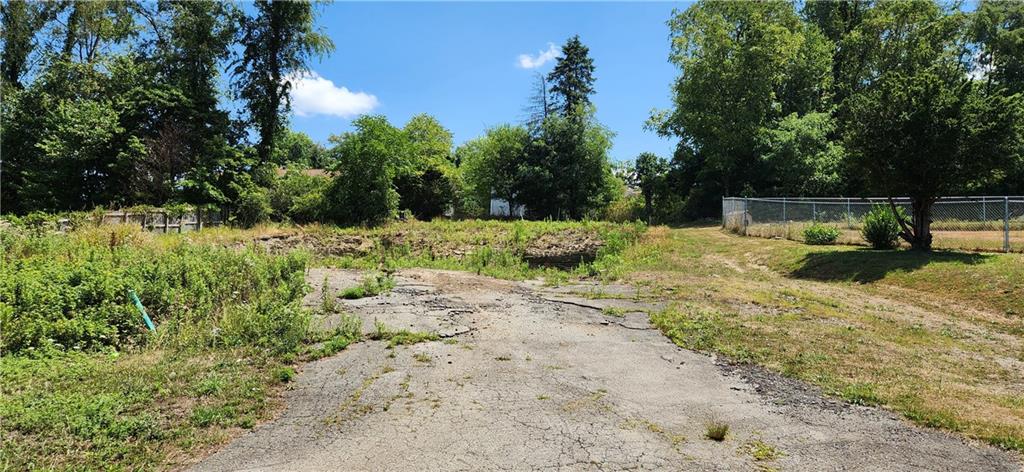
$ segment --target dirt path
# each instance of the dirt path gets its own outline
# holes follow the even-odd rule
[[[197,471],[258,470],[635,470],[1021,470],[1015,457],[991,447],[968,443],[945,433],[917,428],[881,410],[846,405],[823,399],[814,389],[759,370],[718,365],[713,358],[677,348],[649,325],[643,312],[628,312],[623,318],[602,314],[602,306],[642,309],[629,300],[571,298],[566,288],[557,290],[452,272],[409,270],[398,275],[398,287],[389,295],[343,303],[347,311],[360,315],[369,331],[375,318],[391,327],[437,331],[448,338],[389,350],[384,342],[359,342],[337,355],[306,365],[286,397],[287,407],[279,419],[256,428],[196,466]],[[333,290],[356,284],[358,273],[334,270],[314,270],[308,277],[318,293],[325,276]],[[708,421],[721,421],[732,428],[725,442],[716,442],[703,438]]]

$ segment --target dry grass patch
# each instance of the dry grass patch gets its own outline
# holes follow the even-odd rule
[[[821,386],[825,392],[859,405],[879,405],[895,411],[920,424],[954,431],[1010,449],[1024,450],[1024,403],[1017,398],[1024,383],[1024,350],[1020,318],[1002,309],[1011,302],[1024,304],[1024,294],[992,291],[972,302],[969,297],[983,287],[1016,286],[1012,278],[1024,271],[1024,262],[1017,256],[965,256],[937,255],[934,262],[891,252],[889,258],[898,258],[889,269],[880,268],[884,258],[857,255],[852,261],[867,261],[855,277],[839,274],[808,277],[809,272],[826,269],[792,268],[787,261],[808,260],[808,250],[788,242],[732,237],[707,228],[650,232],[665,255],[662,261],[640,261],[628,278],[667,294],[678,303],[663,311],[651,313],[651,321],[678,345],[692,349],[722,353],[736,360],[760,364],[778,372]],[[827,267],[850,270],[831,262]],[[1020,261],[1022,269],[1006,265]],[[758,269],[766,263],[776,270]],[[845,247],[832,253],[850,252]],[[692,273],[708,274],[693,278]]]

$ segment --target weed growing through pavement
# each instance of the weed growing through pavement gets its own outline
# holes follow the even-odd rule
[[[712,420],[705,424],[705,437],[708,439],[720,442],[725,440],[729,432],[730,428],[728,424],[717,420]]]

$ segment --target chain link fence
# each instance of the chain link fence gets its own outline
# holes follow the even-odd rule
[[[841,234],[838,242],[848,244],[866,244],[860,233],[864,216],[875,205],[889,205],[887,198],[789,198],[785,197],[755,198],[725,197],[722,201],[722,227],[737,233],[749,236],[802,240],[804,228],[815,222],[837,226]],[[1024,196],[979,196],[975,197],[944,197],[935,202],[932,212],[933,247],[953,249],[985,251],[1024,252]],[[910,199],[896,197],[895,203],[911,215]]]

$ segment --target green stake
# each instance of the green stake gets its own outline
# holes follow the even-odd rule
[[[150,331],[155,331],[155,327],[135,291],[131,289],[128,289],[128,293],[135,306],[142,316],[145,323]]]

